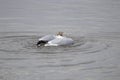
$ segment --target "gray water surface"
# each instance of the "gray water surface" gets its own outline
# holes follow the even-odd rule
[[[120,41],[120,0],[0,0],[0,80],[120,80]],[[50,34],[55,34],[59,31],[63,31],[65,36],[73,38],[76,43],[71,46],[49,47],[36,47],[36,43],[39,38],[45,35]]]

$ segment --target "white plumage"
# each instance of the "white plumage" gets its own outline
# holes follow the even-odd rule
[[[44,43],[44,46],[68,46],[73,44],[74,43],[73,39],[69,38],[63,36],[58,34],[59,35],[47,35],[39,39],[38,43],[36,44],[38,45],[42,45],[40,44]]]

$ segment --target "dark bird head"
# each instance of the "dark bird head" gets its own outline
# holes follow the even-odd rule
[[[38,41],[36,45],[38,46],[42,46],[46,44],[48,41],[45,41],[42,40]]]

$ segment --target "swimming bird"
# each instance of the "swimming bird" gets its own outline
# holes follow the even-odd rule
[[[74,43],[73,39],[65,37],[64,35],[63,37],[63,32],[58,32],[58,34],[56,35],[48,35],[44,36],[38,40],[40,41],[37,42],[37,46],[42,46],[40,45],[49,46],[68,46],[73,44]]]

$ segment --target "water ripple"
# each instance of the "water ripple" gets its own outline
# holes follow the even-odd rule
[[[67,46],[53,47],[39,47],[39,48],[35,45],[37,41],[38,37],[39,36],[24,36],[26,35],[18,36],[11,36],[13,35],[9,36],[0,37],[0,51],[5,52],[17,52],[32,53],[39,53],[44,54],[46,53],[47,54],[60,53],[69,52],[67,53],[72,52],[88,53],[86,54],[91,53],[96,53],[106,49],[110,46],[109,45],[96,39],[88,39],[85,37],[73,37],[74,41],[75,39],[75,44],[71,46]]]
[[[51,64],[41,65],[37,66],[38,68],[47,67],[70,67],[75,66],[86,65],[91,64],[97,62],[95,61],[86,61],[84,62],[71,63],[66,63],[62,64],[64,63],[60,64]]]

